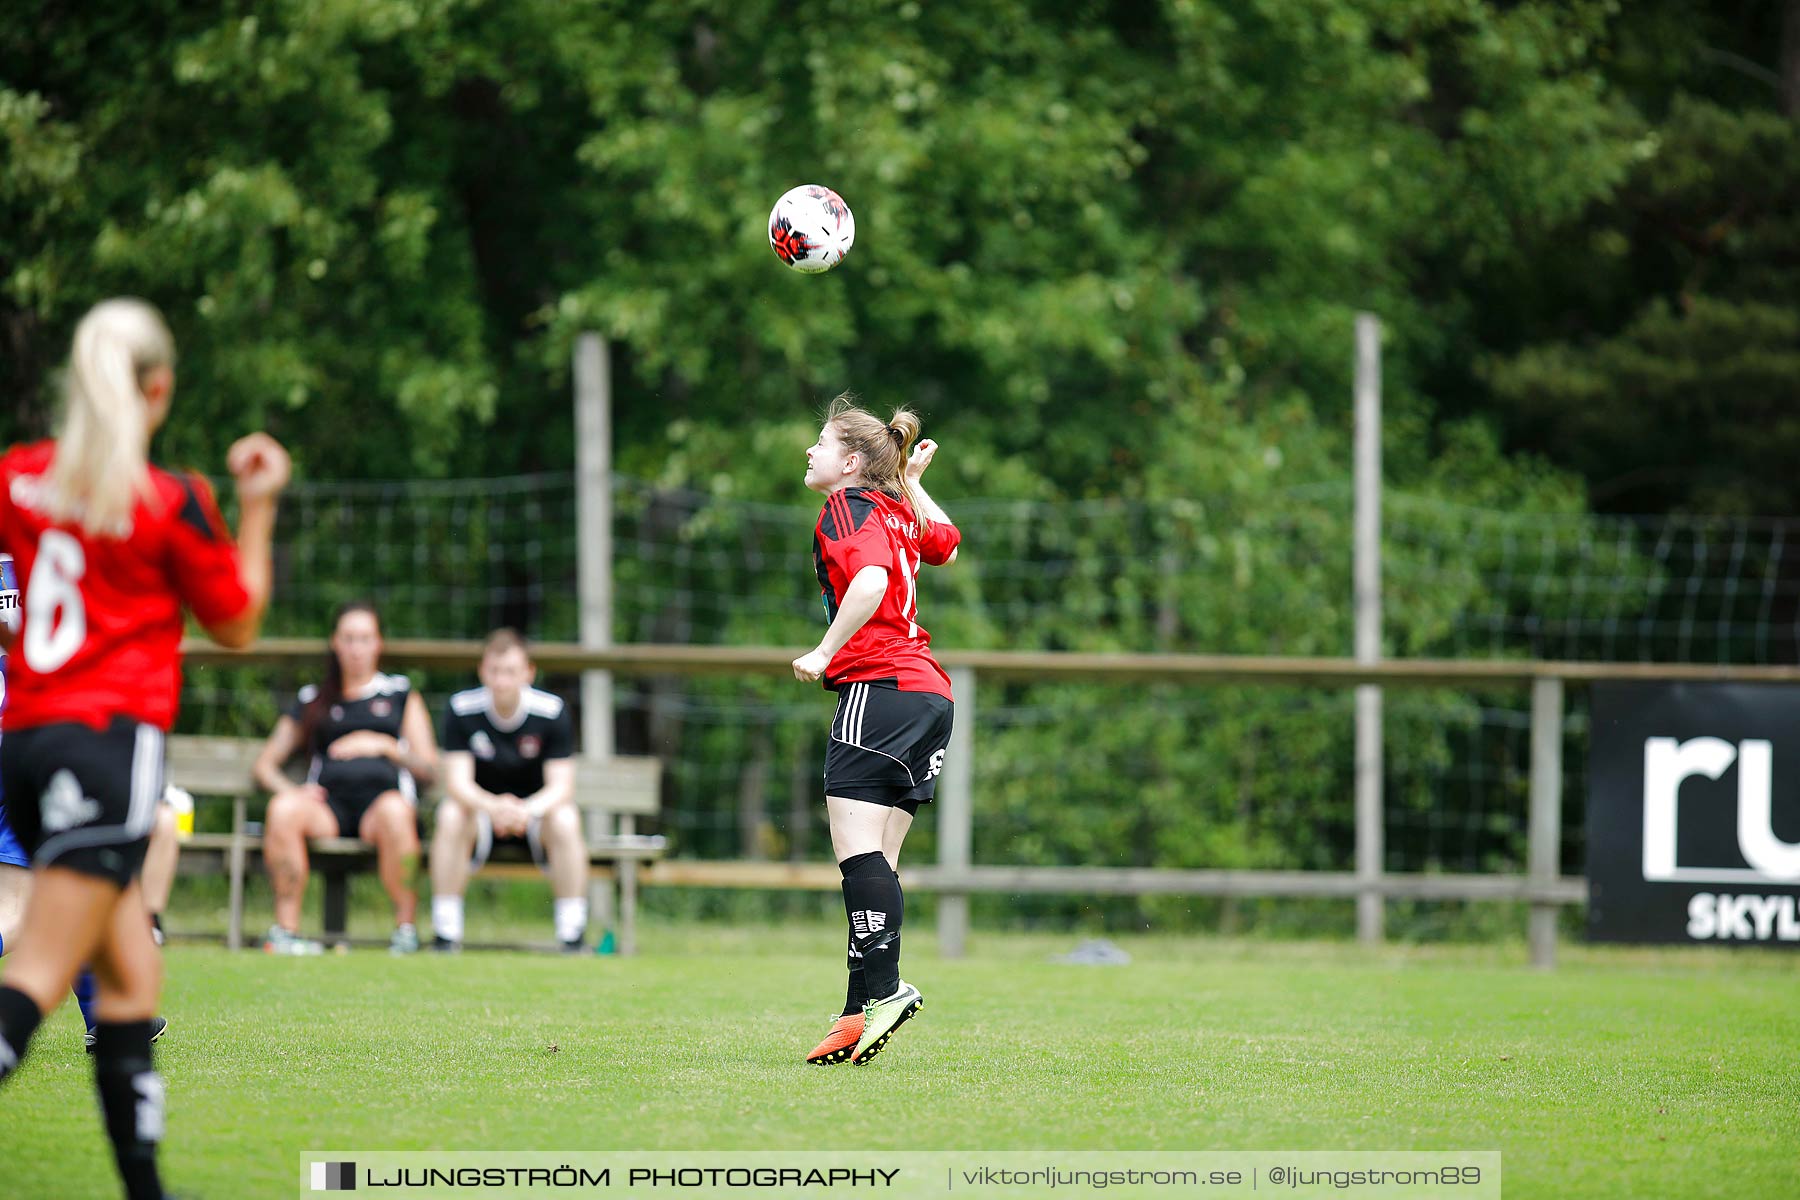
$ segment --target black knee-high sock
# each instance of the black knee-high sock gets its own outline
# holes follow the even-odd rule
[[[863,967],[862,955],[857,948],[855,934],[853,929],[848,936],[847,955],[847,981],[846,998],[842,1014],[847,1016],[861,1012],[870,995]],[[897,962],[898,960],[898,936],[890,946]],[[900,893],[900,902],[896,911],[903,915],[904,905],[903,888]],[[899,930],[895,921],[896,936]]]
[[[849,1015],[860,1012],[868,999],[868,993],[861,955],[856,948],[854,934],[848,937],[847,964],[848,981],[843,1015]]]
[[[866,996],[875,999],[885,998],[897,991],[899,978],[899,946],[902,899],[897,876],[879,851],[850,857],[839,864],[844,879],[842,883],[853,951],[861,958]]]
[[[163,1195],[156,1163],[157,1146],[164,1133],[163,1079],[154,1071],[151,1055],[151,1021],[117,1023],[102,1022],[96,1027],[95,1076],[103,1117],[128,1200],[161,1200]]]
[[[30,1041],[42,1019],[42,1015],[35,1002],[18,989],[0,986],[0,1081],[4,1079],[16,1069],[23,1058]]]
[[[894,884],[896,900],[892,927],[896,938],[892,946],[895,966],[895,986],[898,987],[899,937],[904,916],[905,903],[904,890],[896,871],[894,875]],[[886,994],[892,994],[892,989]]]

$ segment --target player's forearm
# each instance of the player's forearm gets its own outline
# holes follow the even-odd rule
[[[835,655],[877,611],[887,587],[887,572],[885,568],[870,566],[859,571],[847,588],[836,615],[817,649],[829,659]]]
[[[275,500],[269,496],[255,496],[243,499],[236,542],[239,580],[248,598],[245,607],[230,619],[205,625],[207,634],[222,646],[234,649],[244,649],[256,639],[270,598],[272,583],[271,547],[276,508]]]
[[[445,780],[445,793],[451,799],[474,811],[492,814],[498,806],[499,797],[487,791],[471,780],[459,779],[453,775]]]
[[[250,602],[245,614],[252,626],[250,632],[253,638],[269,602],[272,585],[272,539],[277,507],[274,497],[258,497],[244,500],[240,510],[237,538],[240,578]]]
[[[532,818],[540,819],[564,804],[573,804],[575,769],[573,760],[568,758],[558,758],[544,762],[543,785],[523,802]]]
[[[436,754],[428,750],[413,749],[405,739],[396,738],[392,760],[410,775],[420,787],[429,787],[436,780],[438,762]]]
[[[571,803],[573,798],[572,789],[567,785],[548,784],[525,800],[526,807],[533,818],[541,818],[565,803]]]
[[[264,758],[260,757],[253,763],[252,775],[256,783],[266,791],[272,794],[283,790],[289,786],[289,781],[280,768],[280,764]]]
[[[924,487],[921,479],[912,479],[910,485],[920,510],[919,515],[929,522],[953,525],[954,523],[943,509],[928,493]]]

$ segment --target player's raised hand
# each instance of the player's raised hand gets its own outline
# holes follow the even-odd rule
[[[915,446],[904,469],[907,477],[913,480],[919,479],[930,464],[938,448],[938,444],[930,439],[922,439]]]
[[[265,432],[256,432],[239,439],[228,450],[226,464],[235,481],[237,492],[241,500],[272,499],[283,490],[291,477],[291,461],[286,449],[275,439]]]

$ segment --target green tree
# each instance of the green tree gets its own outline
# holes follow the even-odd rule
[[[165,453],[207,461],[242,427],[270,423],[315,475],[472,474],[568,463],[564,362],[575,331],[599,327],[619,346],[619,439],[626,461],[659,469],[673,420],[728,430],[786,420],[846,386],[916,405],[1019,487],[1073,495],[1130,493],[1181,469],[1162,426],[1179,409],[1227,423],[1264,405],[1306,405],[1334,433],[1344,422],[1349,314],[1366,306],[1387,315],[1396,476],[1425,470],[1435,403],[1423,384],[1468,355],[1489,279],[1519,270],[1520,236],[1603,197],[1639,151],[1631,121],[1596,69],[1605,5],[1403,2],[1191,3],[1061,14],[1006,0],[929,13],[914,2],[829,10],[830,42],[800,51],[769,4],[582,5],[262,0],[219,15],[145,2],[80,22],[50,11],[0,30],[0,130],[7,140],[0,308],[13,347],[6,384],[26,402],[10,432],[42,430],[50,404],[49,373],[80,310],[106,291],[143,291],[168,307],[184,346],[183,411]],[[764,247],[760,220],[774,194],[802,178],[834,183],[857,208],[861,242],[846,268],[819,280],[781,272]]]
[[[1598,264],[1641,282],[1619,328],[1541,342],[1490,362],[1486,378],[1506,410],[1516,441],[1536,447],[1593,480],[1596,502],[1617,509],[1787,513],[1800,504],[1800,487],[1787,469],[1800,443],[1800,216],[1800,126],[1773,112],[1732,112],[1705,101],[1680,98],[1659,131],[1657,154],[1634,175],[1621,212],[1597,220],[1589,231]]]
[[[1786,465],[1800,449],[1800,426],[1792,416],[1800,391],[1800,134],[1800,56],[1777,62],[1777,46],[1800,46],[1800,10],[1791,4],[1712,5],[1666,0],[1626,7],[1610,39],[1607,72],[1649,119],[1640,160],[1614,194],[1556,232],[1504,311],[1511,328],[1492,337],[1481,365],[1482,399],[1505,423],[1508,445],[1537,451],[1588,479],[1595,504],[1614,511],[1791,512],[1800,498]]]

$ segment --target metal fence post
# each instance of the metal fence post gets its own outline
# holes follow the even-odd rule
[[[1371,314],[1359,312],[1355,321],[1353,572],[1355,661],[1368,666],[1382,661],[1382,646],[1380,513],[1381,509],[1381,439],[1380,320]],[[1363,887],[1357,898],[1358,939],[1365,944],[1379,943],[1384,935],[1385,901],[1380,887],[1384,864],[1383,763],[1383,695],[1379,686],[1365,684],[1355,689],[1354,779],[1355,871]]]
[[[580,644],[583,649],[606,649],[612,645],[612,511],[610,389],[610,359],[606,341],[595,333],[582,333],[576,340],[572,365],[576,412],[578,593],[580,609]],[[581,728],[583,757],[602,764],[614,754],[614,710],[611,672],[585,669],[581,676]],[[590,927],[605,930],[613,924],[615,882],[589,874]],[[586,817],[585,835],[591,845],[613,835],[606,814],[591,811]],[[621,947],[621,953],[631,953],[634,947]]]
[[[939,869],[949,881],[967,873],[971,863],[972,833],[972,768],[977,687],[975,669],[968,667],[953,667],[949,672],[955,697],[954,725],[935,804],[938,827]],[[955,884],[938,892],[938,931],[940,952],[943,958],[961,958],[964,954],[969,921],[968,893],[955,889]]]
[[[1531,711],[1531,758],[1528,832],[1528,880],[1535,889],[1544,889],[1555,883],[1560,875],[1562,760],[1562,734],[1564,707],[1564,684],[1560,678],[1545,676],[1533,680]],[[1528,923],[1531,964],[1541,968],[1552,968],[1556,963],[1558,906],[1544,899],[1533,899]]]

